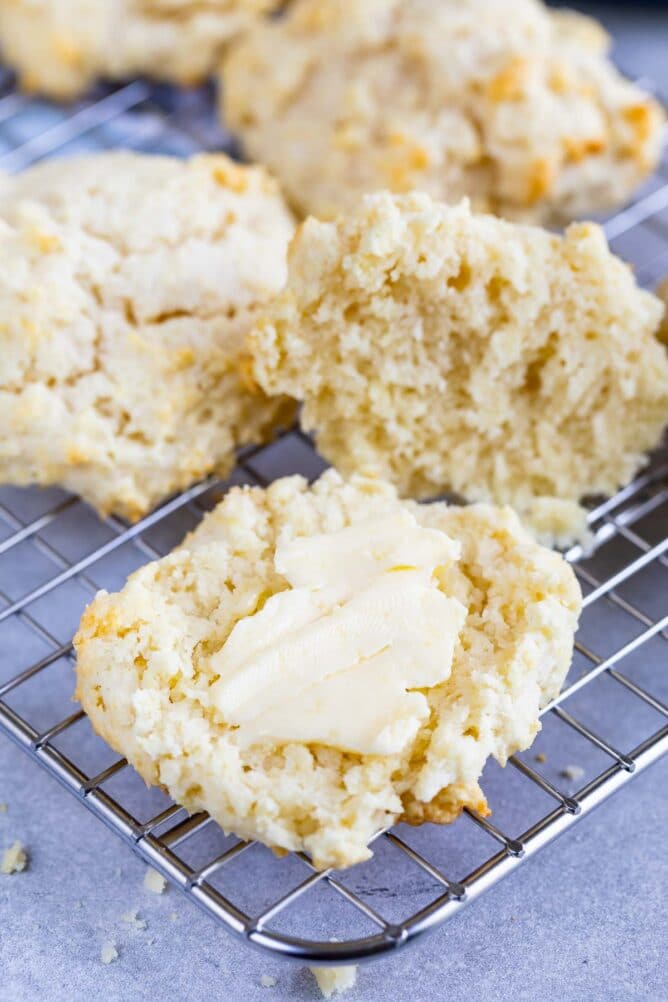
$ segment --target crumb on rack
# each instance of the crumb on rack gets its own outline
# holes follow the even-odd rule
[[[26,869],[28,861],[28,856],[21,842],[16,840],[13,845],[4,852],[0,865],[0,872],[7,875],[22,871]]]
[[[337,994],[342,994],[355,986],[357,975],[357,965],[341,967],[309,967],[316,980],[319,988],[323,996],[328,999]]]
[[[535,755],[535,761],[542,764],[546,762],[547,761],[547,757],[546,756],[543,752],[540,752]]]
[[[560,776],[571,781],[575,781],[583,777],[585,773],[585,769],[577,765],[569,765],[560,770]]]
[[[521,516],[527,527],[542,544],[550,548],[567,549],[578,542],[585,551],[589,549],[593,542],[593,536],[589,528],[587,518],[587,510],[575,501],[553,497],[538,497],[533,499]]]
[[[260,985],[265,988],[270,988],[274,987],[277,983],[277,978],[271,975],[263,974],[260,978]]]
[[[161,894],[165,891],[167,882],[165,878],[157,871],[150,867],[148,867],[144,876],[143,883],[144,888],[149,891],[156,894]]]
[[[101,964],[108,965],[117,959],[119,955],[118,951],[114,943],[110,941],[105,941],[102,945],[100,956]]]
[[[130,910],[121,916],[122,921],[130,925],[137,930],[145,930],[148,926],[147,921],[138,917],[138,910]]]

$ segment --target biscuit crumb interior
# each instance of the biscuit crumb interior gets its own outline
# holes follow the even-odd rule
[[[467,499],[507,503],[534,518],[542,535],[563,538],[586,527],[577,504],[584,495],[610,494],[629,481],[659,441],[668,417],[668,358],[656,335],[663,308],[657,298],[638,287],[631,269],[609,251],[603,232],[596,224],[572,224],[562,238],[537,228],[472,213],[466,201],[452,207],[421,194],[399,196],[382,193],[367,197],[354,212],[331,223],[307,220],[292,245],[287,286],[251,334],[255,378],[268,393],[286,393],[303,402],[302,426],[315,433],[318,448],[341,472],[371,471],[395,484],[403,495],[425,498],[451,491]]]

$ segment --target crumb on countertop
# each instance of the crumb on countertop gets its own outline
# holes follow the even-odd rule
[[[145,930],[148,926],[147,921],[138,917],[138,911],[135,909],[124,913],[121,917],[122,921],[130,925],[137,930]]]
[[[172,911],[169,916],[170,921],[176,921],[178,916],[176,912]]]
[[[156,894],[161,894],[165,891],[167,882],[165,878],[157,871],[149,866],[146,871],[143,881],[143,885],[145,889]]]
[[[4,852],[0,865],[0,872],[7,875],[25,870],[28,862],[28,856],[21,842],[16,840],[13,845]]]
[[[547,757],[543,752],[539,752],[539,753],[535,755],[535,761],[542,764],[546,762],[547,761]]]
[[[114,943],[110,941],[105,941],[102,945],[100,956],[101,964],[108,965],[117,959],[119,955],[118,951]]]
[[[277,978],[271,975],[263,974],[260,978],[260,985],[265,988],[270,988],[274,987],[277,983]]]
[[[569,765],[560,770],[560,776],[568,780],[575,781],[583,777],[585,773],[585,769],[577,765]]]
[[[342,994],[350,989],[355,985],[357,978],[357,965],[340,967],[309,967],[316,980],[319,988],[323,996],[328,999],[337,994]]]
[[[8,804],[4,802],[0,802],[0,813],[7,813],[8,811]]]

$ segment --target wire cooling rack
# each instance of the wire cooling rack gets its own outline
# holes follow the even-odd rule
[[[373,860],[346,871],[317,873],[303,854],[278,859],[264,847],[226,836],[205,814],[190,817],[159,790],[146,788],[133,770],[94,735],[83,712],[72,709],[73,676],[71,638],[84,606],[98,588],[119,589],[129,571],[171,549],[219,498],[229,484],[201,482],[131,527],[112,517],[102,521],[78,499],[57,490],[0,488],[0,728],[153,866],[227,928],[249,942],[303,960],[333,963],[365,958],[399,947],[452,916],[668,751],[668,537],[668,454],[664,453],[625,490],[591,510],[590,521],[597,542],[592,553],[569,551],[586,598],[573,665],[562,694],[544,711],[542,731],[531,751],[513,757],[505,771],[490,763],[482,782],[493,811],[493,823],[468,811],[451,826],[397,827],[376,837]],[[232,139],[216,125],[208,90],[188,94],[139,82],[112,91],[100,90],[85,102],[64,109],[17,94],[9,77],[0,80],[0,169],[15,171],[43,158],[121,146],[184,155],[206,148],[234,150]],[[640,283],[651,287],[668,269],[668,159],[633,204],[605,224],[615,250],[635,263]],[[266,448],[244,451],[231,482],[264,484],[287,472],[316,476],[324,466],[307,439],[294,429]]]

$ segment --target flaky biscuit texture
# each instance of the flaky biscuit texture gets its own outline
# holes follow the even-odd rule
[[[450,490],[472,500],[511,504],[536,520],[543,535],[569,536],[568,522],[578,521],[577,504],[584,495],[610,494],[630,479],[659,440],[668,418],[668,359],[656,335],[663,308],[657,297],[639,288],[630,269],[609,251],[602,229],[592,224],[572,224],[563,238],[537,228],[472,213],[465,202],[452,208],[421,193],[398,197],[383,193],[368,197],[356,212],[330,223],[307,220],[291,246],[288,283],[251,334],[255,376],[268,393],[288,393],[303,402],[303,428],[315,432],[320,450],[342,472],[372,471],[396,484],[403,495],[428,498]]]

